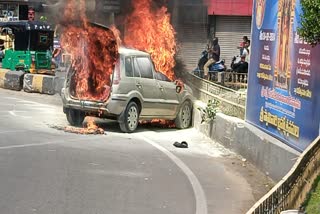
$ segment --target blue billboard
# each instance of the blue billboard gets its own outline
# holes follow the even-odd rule
[[[313,47],[306,43],[298,34],[298,28],[301,20],[300,16],[302,12],[300,0],[255,0],[253,6],[253,12],[251,46],[251,56],[249,68],[246,121],[262,129],[266,132],[274,136],[297,150],[302,151],[319,135],[320,101],[320,46]]]

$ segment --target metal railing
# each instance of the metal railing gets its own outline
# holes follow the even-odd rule
[[[210,100],[216,99],[222,103],[220,105],[222,112],[228,115],[238,117],[244,119],[245,114],[245,110],[246,94],[226,87],[215,83],[214,82],[205,80],[191,73],[185,72],[183,76],[183,80],[191,87],[196,98],[206,103]]]
[[[298,159],[295,164],[286,176],[268,193],[255,204],[246,214],[278,214],[282,211],[289,209],[299,209],[306,199],[311,189],[313,184],[316,179],[320,174],[320,137],[318,137],[303,153]]]
[[[248,74],[246,73],[238,73],[231,70],[228,70],[224,72],[210,73],[209,74],[209,81],[226,87],[237,91],[243,89],[247,89]],[[194,73],[194,75],[199,76],[197,77],[203,78],[203,71],[195,70]]]

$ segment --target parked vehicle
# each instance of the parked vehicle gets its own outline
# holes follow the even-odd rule
[[[157,119],[174,120],[177,128],[182,129],[190,127],[192,118],[192,90],[186,85],[182,86],[171,81],[164,75],[160,72],[156,72],[152,61],[148,53],[130,49],[119,48],[119,66],[116,66],[113,72],[112,78],[111,93],[109,97],[105,102],[101,102],[85,100],[80,100],[71,93],[72,89],[73,67],[69,68],[62,94],[63,108],[68,121],[71,125],[80,126],[86,115],[92,115],[104,118],[114,119],[118,121],[123,132],[130,133],[135,131],[140,120],[148,120]]]
[[[201,53],[201,55],[199,59],[197,68],[194,70],[194,74],[202,78],[203,78],[204,74],[204,66],[205,64],[208,60],[208,52],[209,51],[205,50]],[[221,60],[215,63],[210,66],[209,67],[209,75],[212,76],[217,73],[220,72],[222,72],[226,70],[225,61],[223,60]]]

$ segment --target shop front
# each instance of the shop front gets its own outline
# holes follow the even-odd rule
[[[28,13],[29,7],[30,7],[34,8],[36,12],[40,12],[42,7],[42,3],[45,1],[36,0],[32,1],[12,1],[6,0],[8,1],[1,1],[0,4],[0,22],[9,21],[28,20]]]

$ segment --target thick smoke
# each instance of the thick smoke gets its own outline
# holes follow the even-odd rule
[[[73,1],[75,2],[72,6],[72,8],[67,6],[69,1],[70,0],[47,0],[45,4],[41,5],[44,7],[47,17],[48,16],[51,18],[49,20],[54,24],[58,24],[62,22],[64,22],[71,21],[65,19],[64,15],[67,10],[73,10],[74,14],[74,15],[78,15],[78,19],[80,19],[80,13],[81,7],[80,9],[81,1],[77,0]],[[85,10],[89,13],[94,13],[96,6],[96,0],[86,0],[85,3]],[[95,20],[91,20],[89,21],[93,21]]]

